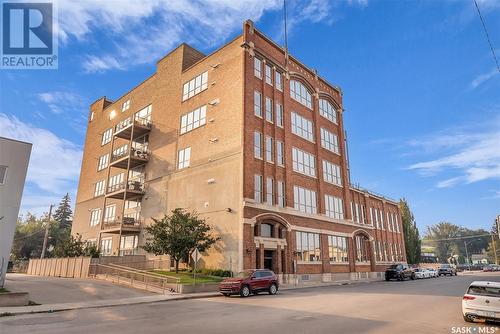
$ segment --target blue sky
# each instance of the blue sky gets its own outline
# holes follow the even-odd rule
[[[363,0],[336,1],[314,0],[289,0],[289,48],[291,53],[331,82],[341,86],[344,92],[345,124],[348,133],[352,181],[393,198],[407,197],[422,233],[428,225],[444,220],[467,227],[489,229],[496,214],[500,214],[500,75],[497,71],[478,16],[472,1],[385,1]],[[147,1],[123,0],[109,1],[59,0],[58,4],[59,69],[51,71],[0,71],[0,135],[34,142],[34,147],[21,211],[42,212],[68,192],[75,198],[89,104],[104,94],[114,100],[154,72],[156,60],[184,41],[207,54],[239,33],[245,18],[252,18],[259,28],[279,43],[283,43],[281,0],[243,0]],[[500,0],[478,0],[496,51],[500,56]]]

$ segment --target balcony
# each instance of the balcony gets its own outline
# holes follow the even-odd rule
[[[123,199],[127,200],[140,197],[144,195],[144,184],[143,180],[139,179],[132,179],[127,182],[121,182],[117,184],[111,185],[108,187],[106,197],[108,198]]]
[[[130,234],[139,233],[141,229],[141,220],[131,217],[125,217],[122,219],[119,218],[106,221],[104,221],[103,228],[100,233],[120,233],[120,230],[124,234]]]
[[[127,145],[120,147],[112,153],[111,158],[110,166],[123,169],[131,168],[130,169],[138,167],[147,163],[149,159],[149,153],[145,145],[140,145],[136,147],[132,147],[129,151]],[[130,163],[128,162],[130,158]]]
[[[151,122],[149,118],[144,118],[136,116],[134,118],[130,117],[122,121],[115,126],[115,131],[114,136],[120,138],[129,140],[131,139],[133,140],[147,133],[151,130]]]

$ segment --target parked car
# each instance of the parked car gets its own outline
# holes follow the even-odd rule
[[[427,278],[427,275],[424,269],[420,268],[415,268],[414,270],[415,278],[420,279]]]
[[[388,267],[385,272],[385,280],[388,281],[392,279],[403,280],[407,279],[408,278],[413,279],[417,278],[413,269],[409,268],[407,264],[393,264]]]
[[[251,270],[245,270],[239,273],[234,277],[224,279],[219,285],[219,290],[225,297],[234,294],[238,294],[243,297],[248,297],[251,293],[256,294],[260,292],[267,292],[272,295],[276,294],[279,288],[278,278],[271,270],[263,269],[255,269]]]
[[[449,264],[441,264],[438,270],[438,272],[439,276],[444,275],[451,275],[449,276],[457,275],[457,271],[455,267],[453,265]]]
[[[436,269],[432,268],[427,268],[428,272],[429,272],[429,276],[432,278],[438,277],[438,271]]]
[[[468,322],[483,321],[500,321],[500,283],[496,282],[478,281],[474,281],[470,285],[462,300],[462,311],[464,320]]]
[[[483,267],[483,271],[486,272],[491,272],[495,271],[495,268],[491,265],[486,265]]]

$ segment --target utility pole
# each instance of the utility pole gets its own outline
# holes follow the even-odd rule
[[[49,231],[50,224],[52,211],[53,205],[51,204],[49,209],[48,220],[46,224],[45,230],[45,234],[43,244],[41,255],[40,259],[41,258],[42,260],[45,256],[45,254],[47,246],[48,241]]]
[[[495,242],[494,238],[494,234],[491,234],[491,240],[493,248],[493,250],[495,258],[495,264],[498,265],[498,257],[497,255]]]
[[[470,270],[470,266],[467,247],[467,242],[468,241],[464,240],[465,250],[466,254],[466,258],[468,267],[469,272]]]

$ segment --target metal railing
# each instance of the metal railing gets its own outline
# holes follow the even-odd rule
[[[144,159],[148,159],[149,155],[149,153],[146,147],[146,146],[142,147],[132,147],[130,151],[130,156],[139,158]],[[125,145],[113,151],[113,152],[111,159],[111,162],[114,162],[125,157],[129,155],[128,145]]]
[[[101,277],[119,284],[128,284],[137,288],[153,292],[165,294],[167,292],[176,292],[180,291],[180,279],[176,277],[155,275],[142,270],[131,268],[123,265],[111,264],[103,265],[105,264],[91,263],[89,271],[89,276],[96,278]]]
[[[115,133],[116,133],[134,124],[137,124],[146,127],[151,127],[151,122],[149,118],[140,117],[138,116],[134,116],[133,118],[129,117],[123,120],[116,125],[115,129]]]
[[[144,183],[142,180],[138,179],[131,179],[133,180],[128,180],[128,182],[122,182],[108,186],[107,193],[112,193],[121,190],[127,190],[144,191]]]
[[[131,217],[125,217],[121,218],[116,218],[108,220],[104,220],[104,228],[110,229],[108,228],[118,227],[122,225],[128,227],[140,227],[141,221],[142,220]]]

